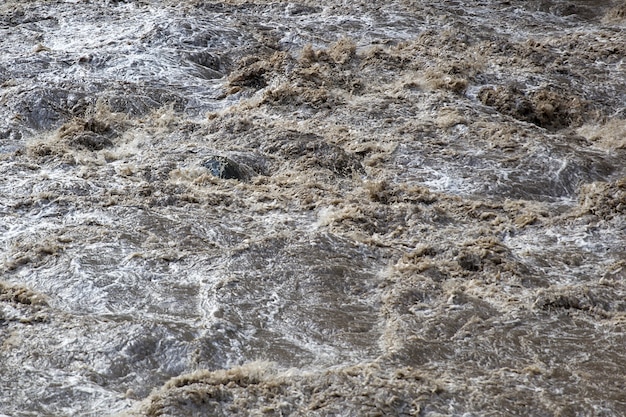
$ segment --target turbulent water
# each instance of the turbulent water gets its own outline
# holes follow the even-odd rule
[[[333,0],[295,2],[170,0],[3,0],[0,9],[0,416],[208,415],[333,416],[626,416],[626,7],[622,1],[398,1],[361,3]]]

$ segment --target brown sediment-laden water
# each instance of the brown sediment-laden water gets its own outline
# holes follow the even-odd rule
[[[0,416],[503,416],[626,416],[626,7],[622,1],[544,0],[344,2],[340,1],[5,0],[0,6]]]

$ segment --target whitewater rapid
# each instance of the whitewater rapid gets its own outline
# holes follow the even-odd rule
[[[227,1],[7,1],[0,5],[0,412],[11,416],[194,415],[391,415],[458,416],[509,415],[616,416],[625,414],[626,234],[626,10],[620,2],[564,1],[393,1],[388,3]]]

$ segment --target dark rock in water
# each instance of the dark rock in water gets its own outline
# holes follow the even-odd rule
[[[212,175],[224,179],[236,179],[242,181],[246,181],[250,179],[252,173],[250,169],[244,165],[238,163],[224,156],[212,156],[201,164],[210,171]]]
[[[482,262],[481,258],[478,254],[470,253],[465,253],[460,255],[457,261],[461,267],[465,270],[470,271],[477,271],[481,270],[482,266]]]

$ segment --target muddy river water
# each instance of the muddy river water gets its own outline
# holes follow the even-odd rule
[[[553,416],[626,416],[626,7],[622,1],[542,0],[348,2],[344,1],[4,0],[0,5],[0,416]]]

